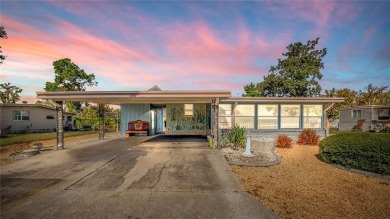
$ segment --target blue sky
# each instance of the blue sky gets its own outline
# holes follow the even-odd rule
[[[1,24],[7,30],[8,38],[0,40],[3,52],[7,57],[1,67],[1,83],[9,82],[23,89],[22,100],[35,101],[35,91],[42,91],[46,81],[54,81],[53,61],[68,57],[87,72],[95,74],[99,85],[86,90],[145,90],[156,84],[164,90],[232,90],[233,95],[241,95],[244,85],[253,82],[260,82],[272,65],[276,65],[288,45],[295,42],[304,42],[320,37],[320,43],[317,49],[328,48],[328,53],[324,60],[323,78],[320,83],[324,89],[339,88],[362,89],[370,83],[379,86],[390,86],[390,5],[389,1],[134,1],[1,1]]]

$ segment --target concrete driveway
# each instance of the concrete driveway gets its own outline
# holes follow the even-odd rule
[[[155,138],[147,137],[139,137],[121,138],[84,144],[63,150],[48,152],[23,160],[1,167],[1,218],[278,218],[274,214],[244,191],[219,150],[210,149],[205,139],[194,137],[172,137],[160,136]]]

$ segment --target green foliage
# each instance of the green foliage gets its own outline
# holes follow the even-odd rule
[[[245,147],[246,143],[245,129],[246,128],[235,125],[232,130],[231,135],[230,142],[234,144],[236,146],[243,148]]]
[[[227,147],[230,142],[231,136],[232,131],[230,130],[226,130],[222,135],[221,140],[220,138],[219,143],[221,146],[223,148]]]
[[[16,86],[12,85],[10,84],[12,83],[2,83],[4,84],[0,84],[0,96],[2,103],[15,103],[20,100],[20,95],[19,95],[23,90]]]
[[[320,142],[319,158],[326,162],[338,164],[350,168],[373,172],[381,174],[390,175],[390,135],[383,133],[370,133],[344,133],[331,136],[325,139]]]
[[[281,54],[287,58],[283,59],[278,59],[278,65],[274,66],[271,66],[269,75],[264,77],[263,81],[256,84],[252,83],[245,86],[244,88],[246,93],[242,96],[248,96],[252,97],[257,96],[275,97],[279,96],[284,97],[306,97],[319,96],[322,89],[317,80],[321,80],[323,74],[319,71],[324,68],[324,64],[321,59],[327,54],[327,49],[316,50],[315,47],[318,44],[319,38],[316,39],[309,41],[305,44],[298,42],[291,44],[287,47],[288,52]]]
[[[305,129],[301,131],[298,137],[297,143],[299,144],[308,145],[317,145],[319,141],[320,137],[318,135],[315,130],[311,129]]]
[[[2,26],[0,26],[0,39],[5,39],[9,38],[7,36],[7,34],[4,27]],[[2,51],[1,50],[1,45],[0,48],[0,64],[2,64],[6,57],[3,55],[1,55]]]
[[[68,58],[64,58],[53,62],[54,72],[55,70],[55,75],[54,82],[46,82],[44,90],[47,91],[85,91],[87,86],[97,86],[98,82],[95,81],[95,74],[88,74],[82,69]],[[67,112],[77,112],[81,110],[82,104],[79,102],[70,102],[66,103]]]
[[[55,73],[55,77],[54,82],[46,82],[45,91],[85,91],[87,86],[93,86],[99,84],[95,80],[95,74],[86,74],[85,71],[75,64],[68,58],[64,58],[53,62]]]
[[[363,130],[363,125],[365,121],[365,119],[359,119],[358,121],[357,119],[357,124],[355,130],[355,131],[362,132]]]
[[[289,136],[285,135],[278,135],[278,136],[275,141],[275,146],[281,148],[291,148],[292,144],[292,140],[293,141]]]

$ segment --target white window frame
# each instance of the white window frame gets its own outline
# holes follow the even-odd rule
[[[278,129],[279,118],[278,113],[279,109],[279,105],[277,104],[258,104],[257,107],[258,114],[257,115],[258,129],[262,129],[265,130],[269,129],[276,130]],[[259,109],[260,111],[260,106],[270,106],[275,107],[276,105],[276,116],[261,115]],[[275,119],[276,117],[276,125],[263,126],[261,122],[260,122],[262,118],[270,118]],[[274,127],[269,127],[272,126]]]
[[[194,104],[184,104],[184,116],[187,117],[193,117],[194,115]]]
[[[30,112],[28,111],[19,110],[15,110],[14,112],[13,110],[13,121],[29,121],[30,119]],[[19,114],[20,115],[15,115],[16,113],[17,111]],[[26,117],[29,119],[24,119],[24,117]]]
[[[303,128],[316,128],[318,129],[322,127],[323,119],[323,105],[319,104],[304,104],[303,107]],[[308,106],[320,107],[320,111],[321,115],[320,116],[316,115],[305,115],[305,107],[310,107]],[[319,127],[315,127],[310,124],[312,123],[307,123],[305,119],[307,118],[320,118],[320,120]]]
[[[255,104],[237,104],[234,109],[234,125],[237,125],[237,118],[251,118],[252,120],[252,127],[250,127],[243,125],[245,126],[240,125],[240,127],[243,127],[247,129],[255,129]],[[237,113],[238,115],[237,111],[238,113],[237,107],[239,107],[240,106],[249,106],[253,107],[252,115],[246,115],[238,116]]]
[[[351,110],[351,118],[358,118],[356,119],[361,118],[361,111],[363,110]]]
[[[280,121],[280,128],[283,129],[300,129],[301,111],[301,104],[281,104],[280,106],[281,110]],[[298,116],[294,116],[288,115],[289,116],[283,115],[284,107],[297,107],[298,105]],[[287,123],[283,123],[284,118],[288,118],[289,117],[293,117],[298,118],[297,126],[292,127],[288,127]]]
[[[223,129],[228,128],[226,129],[231,129],[232,127],[232,104],[219,104],[218,115],[219,118],[218,119],[219,126],[218,127]],[[226,112],[222,113],[221,109],[222,109],[224,105],[229,106],[230,106],[229,112]],[[224,119],[229,122],[220,122],[225,120],[222,119]]]

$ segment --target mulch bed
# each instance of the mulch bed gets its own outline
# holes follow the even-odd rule
[[[389,218],[390,212],[390,180],[367,176],[340,169],[319,160],[316,156],[318,153],[318,146],[314,146],[294,145],[292,149],[277,149],[276,153],[282,157],[281,164],[268,167],[248,167],[232,165],[232,169],[238,177],[246,191],[275,212],[282,218]]]

